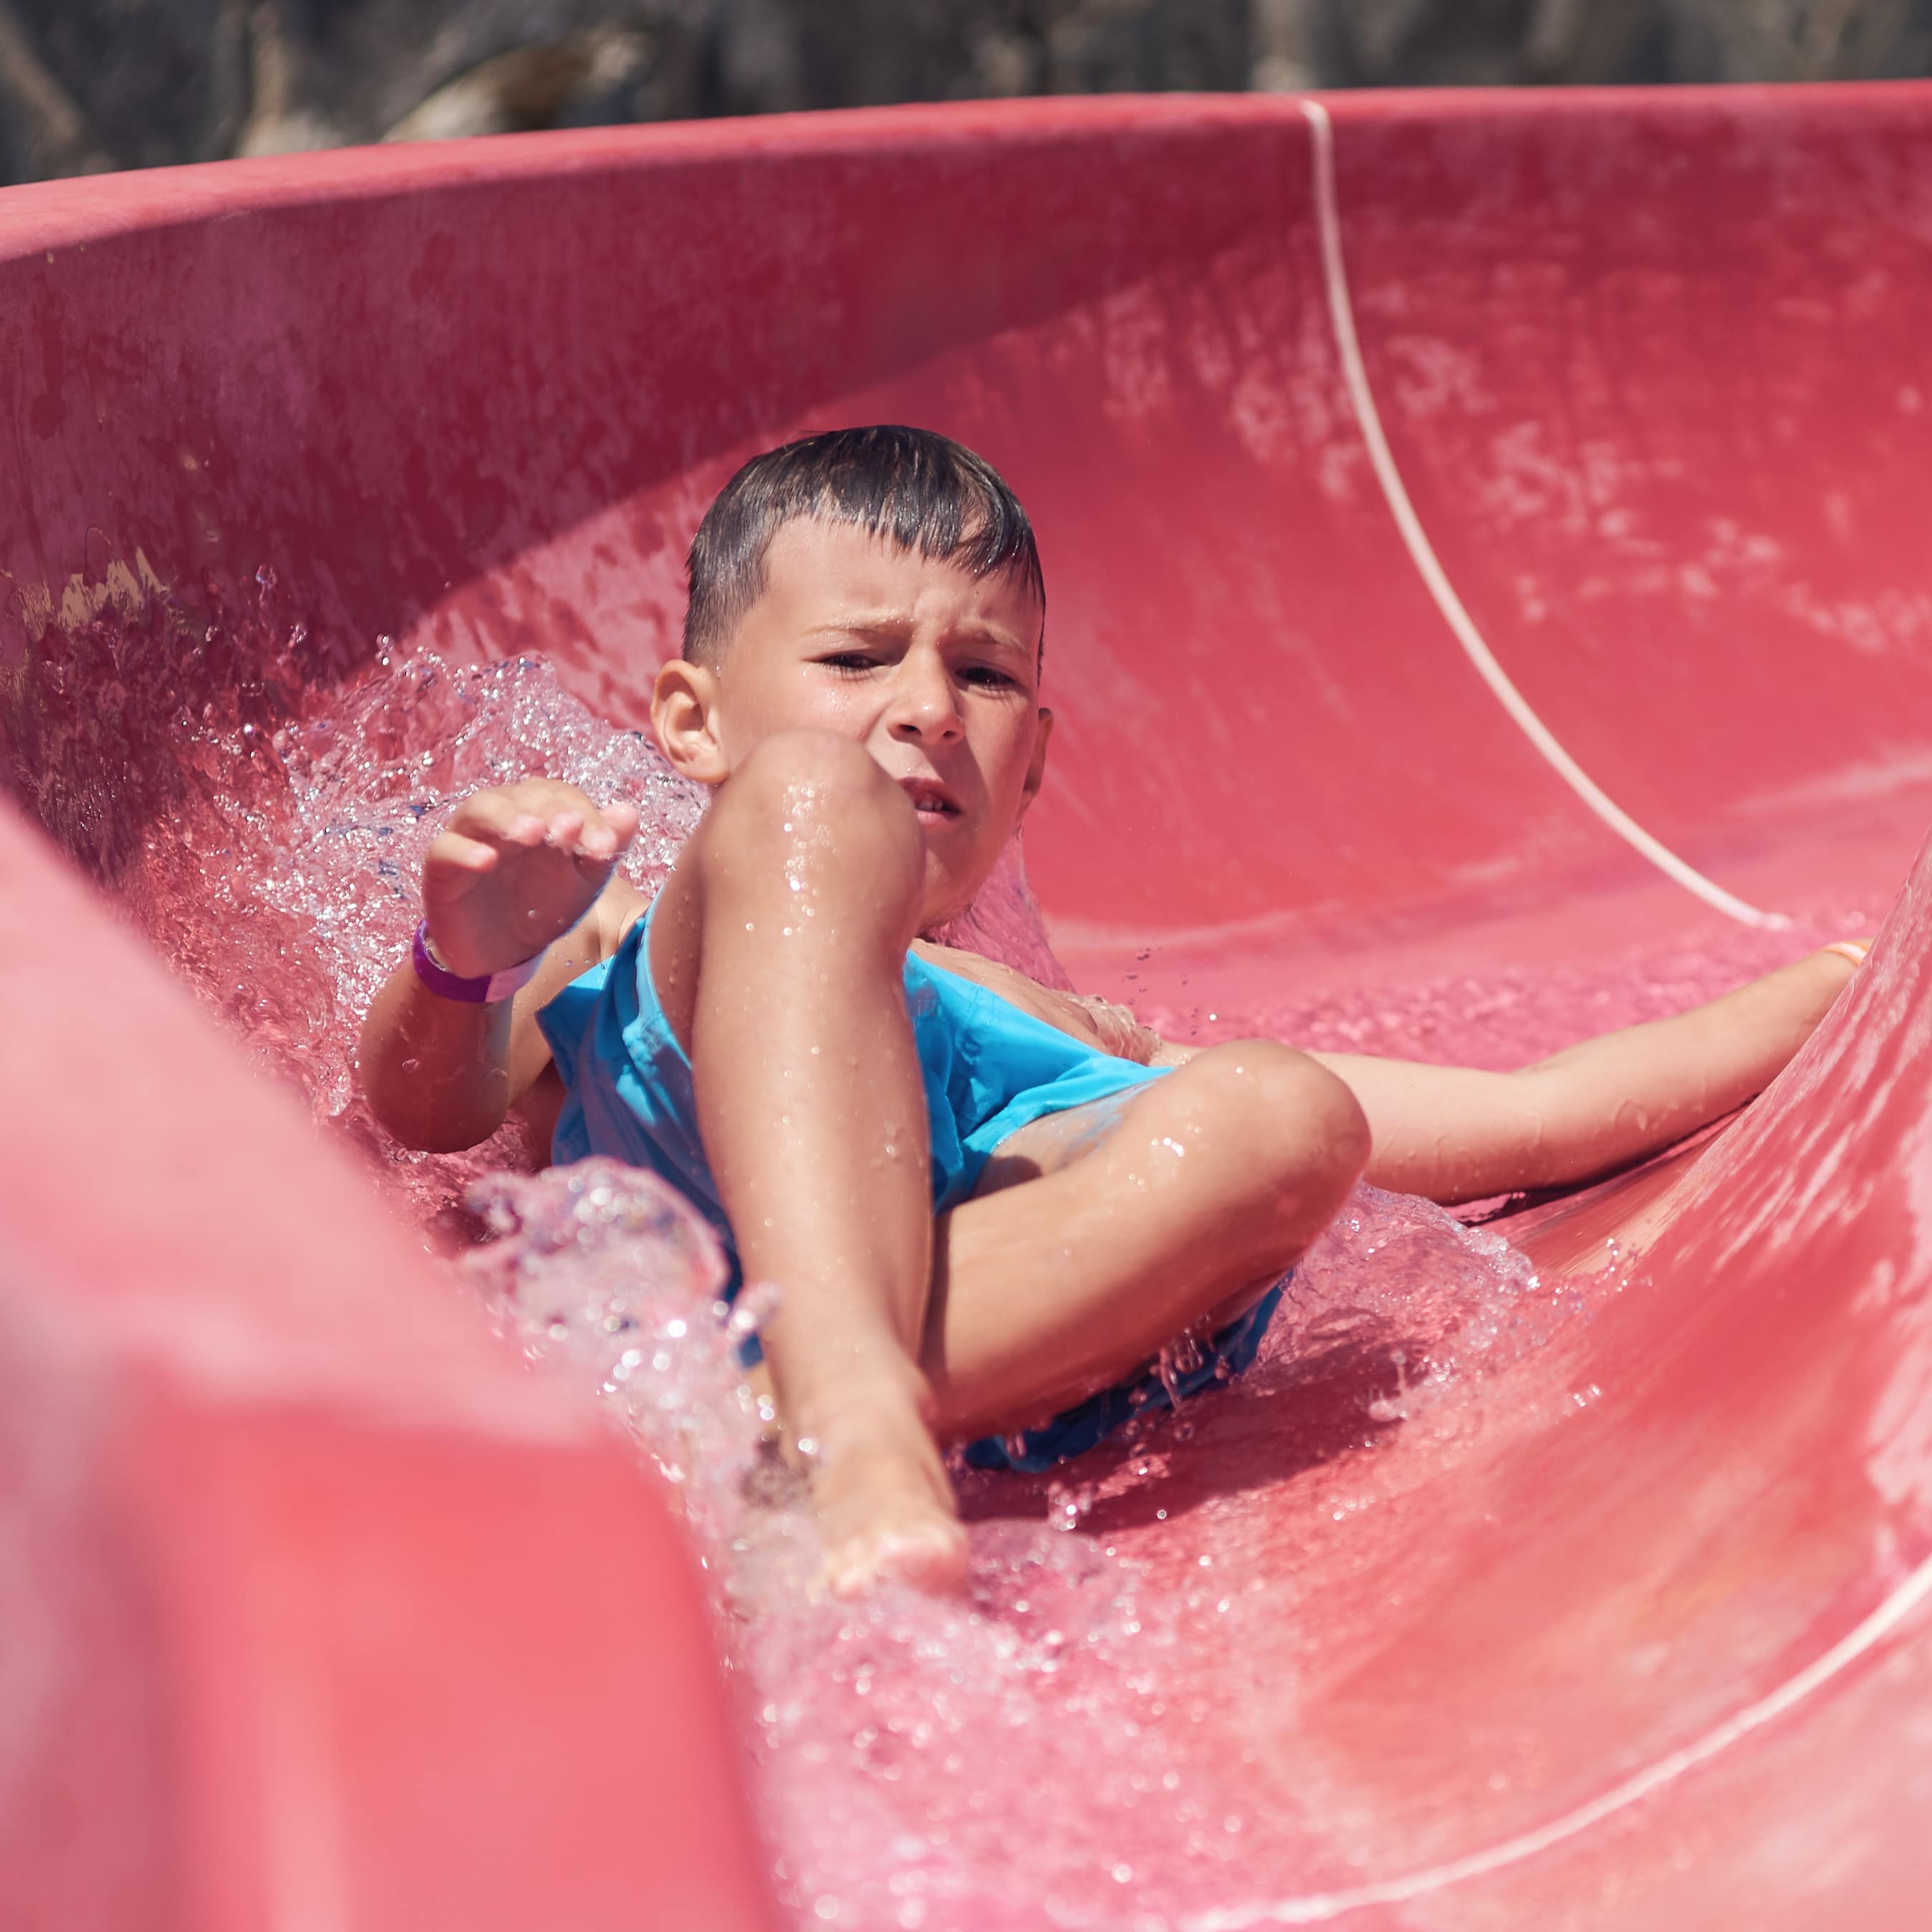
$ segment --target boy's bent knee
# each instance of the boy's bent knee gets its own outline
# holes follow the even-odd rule
[[[736,810],[794,804],[848,814],[877,808],[904,796],[861,744],[825,731],[796,730],[777,732],[760,742],[733,774],[719,796],[720,810],[736,800]]]
[[[1232,1042],[1204,1052],[1182,1069],[1193,1127],[1208,1140],[1212,1156],[1241,1192],[1271,1203],[1297,1221],[1324,1221],[1360,1178],[1371,1151],[1369,1124],[1354,1094],[1341,1079],[1304,1054],[1276,1042],[1256,1040]]]
[[[782,869],[799,891],[816,890],[839,880],[865,886],[868,893],[888,901],[917,892],[923,872],[923,842],[910,802],[861,746],[826,732],[792,731],[777,734],[760,742],[728,781],[712,808],[706,831],[710,863],[732,869],[763,860]]]

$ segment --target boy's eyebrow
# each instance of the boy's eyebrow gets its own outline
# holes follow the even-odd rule
[[[856,613],[808,627],[804,634],[807,638],[829,634],[872,634],[904,637],[913,627],[915,620],[905,612]],[[1030,656],[1030,646],[1003,626],[970,619],[957,626],[957,632],[1024,656]]]

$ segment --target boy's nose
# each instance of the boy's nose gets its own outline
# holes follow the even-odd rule
[[[916,740],[944,742],[961,736],[964,725],[951,676],[940,672],[910,672],[896,693],[892,726],[895,735]]]

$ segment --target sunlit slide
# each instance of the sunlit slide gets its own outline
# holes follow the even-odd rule
[[[1141,100],[914,109],[350,152],[44,184],[2,195],[0,810],[0,1922],[26,1928],[904,1928],[906,1932],[1903,1925],[1922,1917],[1932,1743],[1932,590],[1924,482],[1932,416],[1932,88]],[[1447,1210],[1363,1190],[1304,1262],[1256,1367],[1043,1476],[960,1472],[974,1567],[964,1600],[814,1593],[808,1519],[740,1383],[715,1246],[674,1196],[615,1166],[546,1173],[513,1131],[464,1157],[407,1155],[375,1126],[354,1079],[356,1016],[408,943],[423,844],[456,795],[535,769],[641,805],[634,876],[660,878],[700,808],[640,730],[655,668],[676,647],[686,547],[706,502],[746,456],[807,429],[874,422],[937,428],[994,461],[1033,515],[1047,578],[1050,779],[969,940],[1134,1010],[1162,1032],[1503,1066],[1706,997],[1830,940],[1878,938],[1820,1031],[1765,1094],[1691,1143],[1576,1192]]]

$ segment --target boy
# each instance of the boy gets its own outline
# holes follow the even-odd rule
[[[1085,1447],[1158,1392],[1148,1363],[1184,1330],[1212,1336],[1195,1384],[1246,1366],[1289,1269],[1359,1179],[1450,1202],[1587,1178],[1666,1144],[1744,1102],[1785,1064],[1843,988],[1858,949],[1819,952],[1695,1012],[1586,1043],[1514,1075],[1412,1065],[1245,1041],[1192,1052],[1160,1042],[1108,1010],[921,938],[970,902],[1041,784],[1052,718],[1039,702],[1044,586],[1025,512],[990,466],[937,434],[884,427],[814,436],[754,460],[722,492],[693,542],[684,652],[656,678],[652,724],[670,763],[716,793],[710,812],[650,905],[613,871],[638,815],[540,777],[464,800],[428,854],[418,944],[372,1005],[362,1037],[362,1076],[378,1117],[409,1144],[448,1150],[486,1138],[515,1105],[552,1127],[558,1160],[606,1152],[655,1168],[692,1198],[720,1229],[744,1278],[777,1283],[782,1302],[761,1337],[784,1426],[810,1465],[832,1587],[850,1593],[887,1575],[940,1589],[963,1577],[966,1551],[938,1442],[976,1439],[971,1454],[998,1462],[1000,1436],[1030,1430],[1014,1459],[1034,1467]]]

